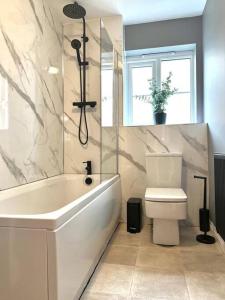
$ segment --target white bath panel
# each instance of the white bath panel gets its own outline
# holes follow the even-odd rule
[[[1,268],[0,273],[0,299],[9,300],[26,300],[30,299],[35,300],[48,300],[47,279],[47,257],[46,236],[46,232],[42,230],[38,230],[14,228],[0,228],[0,264]]]

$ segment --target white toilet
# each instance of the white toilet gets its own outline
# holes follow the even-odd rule
[[[145,206],[146,216],[153,219],[153,243],[164,245],[179,245],[179,225],[178,220],[182,220],[186,219],[187,213],[187,196],[181,188],[182,164],[182,154],[178,153],[147,153],[146,156],[147,184],[148,187],[145,194]]]

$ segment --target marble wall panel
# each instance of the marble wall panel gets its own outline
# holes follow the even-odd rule
[[[49,0],[24,0],[22,4],[20,0],[11,0],[10,4],[6,1],[0,1],[0,46],[1,50],[0,63],[0,83],[1,87],[0,100],[0,190],[5,189],[63,173],[63,97],[62,58],[63,40],[62,25],[58,22],[53,9],[49,5]]]
[[[95,109],[87,109],[87,119],[89,131],[89,141],[87,146],[82,146],[78,139],[78,128],[79,124],[80,110],[72,107],[72,102],[76,101],[80,101],[80,92],[79,69],[75,51],[71,47],[71,41],[76,38],[80,40],[82,33],[82,23],[78,22],[64,26],[64,95],[65,99],[64,110],[64,120],[65,124],[64,133],[64,167],[65,173],[84,173],[83,161],[92,160],[94,173],[100,173],[101,131],[101,103],[100,99],[101,93],[100,82],[101,78],[100,57],[100,19],[87,20],[87,34],[89,41],[87,44],[87,60],[89,63],[87,70],[87,100],[96,101],[97,105]]]
[[[107,30],[114,45],[115,49],[121,56],[123,55],[124,47],[124,33],[123,20],[122,16],[119,15],[115,16],[103,17],[102,20],[104,24],[104,25]]]
[[[118,145],[117,138],[117,128],[115,127],[104,127],[103,126],[101,136],[102,134],[102,141],[101,162],[101,174],[106,174],[104,175],[111,174],[117,174],[118,172],[118,162],[117,149]]]
[[[192,225],[198,226],[198,211],[203,202],[203,186],[201,181],[194,179],[194,175],[200,175],[208,177],[208,149],[207,124],[190,124],[188,125],[169,125],[138,127],[121,127],[119,138],[119,170],[121,175],[122,183],[123,204],[122,219],[126,221],[126,202],[129,197],[139,197],[143,199],[146,187],[146,180],[145,157],[146,152],[158,153],[178,152],[183,154],[183,163],[182,186],[188,197],[188,218],[187,222]]]

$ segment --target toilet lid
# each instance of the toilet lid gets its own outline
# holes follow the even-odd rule
[[[145,200],[149,201],[160,202],[186,202],[187,200],[187,196],[183,190],[184,189],[176,188],[147,188],[146,191],[145,196]]]

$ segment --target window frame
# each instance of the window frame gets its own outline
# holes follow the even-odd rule
[[[191,109],[190,107],[191,114],[191,118],[190,123],[196,123],[197,119],[197,112],[196,89],[196,60],[195,62],[196,54],[196,50],[191,50],[187,51],[176,51],[160,53],[156,53],[147,55],[131,56],[126,58],[125,79],[125,89],[126,93],[124,99],[124,126],[147,126],[145,125],[137,125],[133,124],[133,116],[132,89],[132,67],[153,66],[153,78],[161,87],[161,65],[162,61],[167,61],[183,59],[190,59],[190,86],[190,93],[191,97],[190,101]],[[151,123],[147,125],[152,125]],[[179,92],[176,93],[179,94]]]

